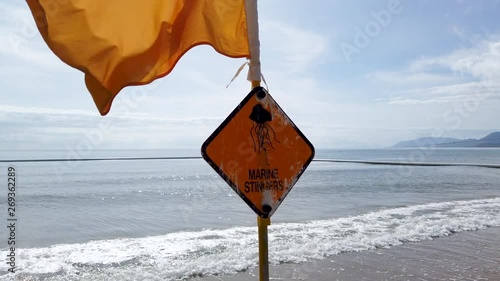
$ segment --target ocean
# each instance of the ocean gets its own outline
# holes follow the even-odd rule
[[[0,233],[0,280],[182,280],[196,278],[202,280],[211,276],[229,276],[255,268],[258,262],[256,215],[204,160],[200,159],[164,160],[0,163],[1,179],[5,186],[0,194],[2,224],[7,224],[7,166],[16,168],[16,274],[7,273],[8,236],[5,225]],[[400,247],[409,243],[421,243],[441,237],[442,241],[466,231],[482,231],[500,227],[500,169],[470,166],[406,166],[353,163],[334,163],[313,161],[271,219],[269,230],[269,261],[277,267],[333,258],[355,252],[362,254],[374,249]],[[500,164],[500,149],[489,148],[471,149],[421,149],[317,150],[315,159],[364,160],[402,162]],[[199,150],[95,150],[88,154],[87,158],[200,156]],[[54,151],[0,151],[0,159],[56,159],[75,158],[71,151]]]

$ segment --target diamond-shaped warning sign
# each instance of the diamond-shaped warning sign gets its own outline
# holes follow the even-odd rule
[[[271,217],[314,157],[314,147],[288,117],[271,96],[261,86],[252,90],[236,108],[205,142],[202,147],[202,156],[215,170],[258,215],[264,218]]]

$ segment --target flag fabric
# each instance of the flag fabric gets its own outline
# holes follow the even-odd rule
[[[147,84],[170,73],[179,59],[194,46],[205,44],[211,45],[217,52],[230,57],[250,57],[245,7],[245,0],[60,0],[27,0],[40,33],[52,51],[65,63],[85,73],[85,82],[101,115],[106,115],[109,111],[114,97],[126,86]]]

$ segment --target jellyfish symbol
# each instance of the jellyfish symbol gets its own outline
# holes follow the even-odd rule
[[[276,135],[272,127],[267,123],[273,120],[272,119],[271,113],[264,108],[261,104],[256,104],[253,108],[251,113],[249,117],[254,123],[251,128],[250,132],[254,147],[255,152],[259,152],[263,151],[266,157],[266,163],[269,165],[267,161],[267,151],[274,149],[270,133],[272,133],[274,141],[278,143],[280,142],[276,139]]]

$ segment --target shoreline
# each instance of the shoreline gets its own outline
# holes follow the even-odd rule
[[[270,265],[270,280],[308,280],[321,281],[344,280],[352,281],[369,280],[489,280],[496,281],[500,280],[500,227],[492,227],[485,229],[456,233],[446,237],[440,237],[425,241],[405,243],[401,245],[371,250],[338,254],[321,260],[313,260],[298,264],[292,264]],[[231,275],[210,276],[192,279],[198,281],[253,281],[258,280],[258,268],[254,268],[247,271]]]

